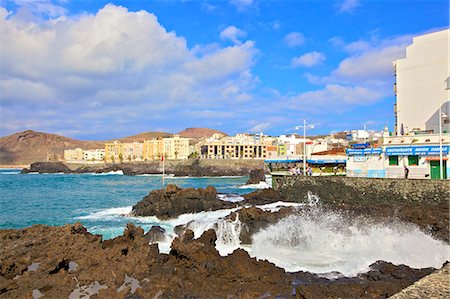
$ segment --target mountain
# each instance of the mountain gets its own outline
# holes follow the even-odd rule
[[[6,165],[21,164],[29,164],[38,161],[57,160],[63,158],[64,149],[68,149],[80,147],[84,149],[103,148],[104,146],[104,142],[98,141],[81,141],[54,134],[38,132],[29,130],[20,132],[4,137],[0,138],[0,164]]]
[[[214,134],[217,133],[221,134],[225,136],[229,136],[225,133],[217,130],[206,128],[188,128],[178,133],[180,137],[191,138],[206,138],[210,137]]]
[[[132,142],[136,141],[138,142],[142,142],[146,140],[162,137],[169,137],[173,136],[173,134],[164,132],[145,132],[139,134],[122,138],[116,139],[119,140],[122,142]]]

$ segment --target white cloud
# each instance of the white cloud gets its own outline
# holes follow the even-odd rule
[[[252,0],[230,0],[230,4],[235,5],[238,11],[243,11],[254,5],[256,1]]]
[[[372,37],[368,40],[358,40],[346,44],[340,39],[336,39],[330,42],[338,42],[343,49],[349,54],[339,63],[338,67],[325,76],[317,76],[310,73],[304,74],[309,83],[317,85],[324,85],[316,90],[303,92],[296,95],[290,95],[285,97],[291,104],[293,109],[305,110],[313,110],[318,113],[320,109],[330,111],[327,107],[332,107],[338,111],[349,109],[356,106],[375,103],[393,95],[392,92],[393,72],[392,62],[405,56],[405,47],[412,42],[412,35],[405,35],[391,38],[381,39]]]
[[[361,86],[349,86],[338,84],[328,84],[322,89],[304,92],[291,98],[291,103],[301,109],[308,109],[308,105],[312,105],[315,107],[324,107],[330,105],[337,105],[332,107],[339,111],[339,105],[369,104],[380,99],[387,94],[381,90],[377,90],[369,87]]]
[[[360,7],[360,1],[358,0],[343,0],[339,3],[338,7],[338,11],[342,13],[345,12],[353,12],[356,8]]]
[[[212,111],[228,110],[230,103],[240,103],[248,97],[258,80],[250,71],[256,51],[254,42],[247,41],[227,47],[216,45],[198,45],[190,50],[184,38],[166,30],[158,21],[156,16],[145,11],[132,12],[123,7],[109,4],[94,14],[83,14],[71,17],[65,16],[43,20],[19,20],[13,14],[0,7],[0,26],[2,30],[2,41],[0,45],[0,102],[3,109],[1,131],[8,134],[6,123],[23,124],[22,129],[28,129],[27,124],[41,124],[37,129],[55,131],[52,125],[72,122],[78,124],[77,131],[103,130],[109,126],[122,130],[141,130],[142,125],[138,121],[146,121],[148,127],[153,122],[160,124],[161,120],[155,121],[162,112],[167,120],[170,111],[199,108]],[[43,111],[55,111],[52,124]],[[24,114],[22,109],[25,105],[33,114]]]
[[[292,32],[288,34],[287,34],[284,39],[285,43],[290,47],[296,47],[302,45],[304,42],[304,35],[298,32]]]
[[[248,131],[252,133],[258,133],[263,132],[272,126],[270,122],[261,122],[263,123],[258,123],[258,124],[250,128]]]
[[[222,30],[220,34],[220,38],[224,40],[229,40],[233,42],[235,44],[241,44],[240,38],[241,38],[246,36],[246,32],[234,26],[229,26]]]
[[[367,42],[369,41],[359,41],[353,42],[344,47],[352,53],[352,54],[341,62],[336,70],[335,69],[331,75],[341,80],[351,81],[372,80],[379,80],[387,78],[393,74],[392,62],[405,56],[405,52],[406,46],[412,42],[412,36],[408,35],[404,35],[399,37],[377,41]]]
[[[316,51],[311,51],[313,52],[306,53],[300,56],[292,58],[291,65],[294,67],[298,67],[302,66],[307,67],[311,67],[320,63],[324,62],[326,58],[324,54]]]
[[[62,6],[53,2],[55,1],[47,0],[12,0],[19,8],[19,15],[22,17],[31,17],[32,14],[35,17],[43,16],[56,17],[61,16],[67,13],[67,10]],[[62,1],[56,1],[59,2],[64,2]]]

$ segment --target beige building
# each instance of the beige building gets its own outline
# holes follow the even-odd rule
[[[395,134],[402,135],[414,131],[427,131],[437,133],[439,132],[439,107],[449,117],[450,109],[449,101],[450,97],[450,90],[448,90],[448,79],[450,75],[449,59],[450,53],[449,45],[450,41],[450,29],[444,30],[423,35],[414,38],[412,44],[406,48],[406,57],[395,61],[394,68],[396,79],[394,87],[394,91],[396,95],[395,114]],[[450,132],[450,122],[448,117],[443,119],[443,131]]]
[[[67,162],[78,162],[83,161],[83,149],[79,148],[75,148],[77,149],[72,149],[64,150],[64,160]]]
[[[189,140],[188,138],[183,138],[178,135],[174,135],[173,137],[167,138],[162,138],[144,141],[143,146],[143,160],[150,160],[161,159],[162,155],[167,159],[187,159],[189,155],[190,151]]]
[[[267,146],[260,144],[228,144],[221,142],[216,142],[212,143],[208,143],[201,145],[201,158],[216,159],[265,159],[267,156]]]
[[[143,143],[137,142],[133,142],[131,143],[124,143],[123,150],[123,160],[126,161],[142,161],[143,159]]]
[[[80,148],[78,148],[74,149],[64,150],[64,160],[67,162],[79,163],[98,162],[103,162],[105,157],[105,150],[103,149],[98,149],[84,150]]]

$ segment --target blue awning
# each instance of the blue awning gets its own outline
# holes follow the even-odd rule
[[[440,153],[440,147],[438,146],[399,146],[395,147],[386,147],[386,155],[390,156],[395,155],[402,156],[415,155],[422,156],[439,155]],[[442,153],[446,155],[448,154],[449,150],[449,146],[442,146]]]
[[[346,164],[347,159],[307,159],[307,162],[311,164]]]
[[[380,155],[382,152],[382,148],[366,148],[364,149],[347,149],[346,151],[347,155]]]
[[[346,159],[306,159],[307,163],[314,164],[346,164]],[[300,163],[304,161],[301,159],[269,159],[271,160],[266,160],[263,162],[268,163]]]
[[[296,163],[303,162],[303,160],[301,159],[270,159],[263,161],[266,163]]]

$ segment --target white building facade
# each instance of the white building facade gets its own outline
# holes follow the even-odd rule
[[[450,107],[449,103],[450,95],[450,90],[448,90],[448,79],[450,75],[449,59],[450,53],[449,45],[450,41],[450,29],[444,30],[423,35],[414,38],[412,44],[406,48],[406,57],[393,62],[396,79],[394,86],[394,91],[396,95],[396,102],[394,110],[396,118],[395,133],[398,135],[403,135],[413,131],[427,131],[431,133],[439,133],[439,107],[448,116],[450,112]],[[450,122],[448,117],[443,120],[443,132],[450,132]]]

